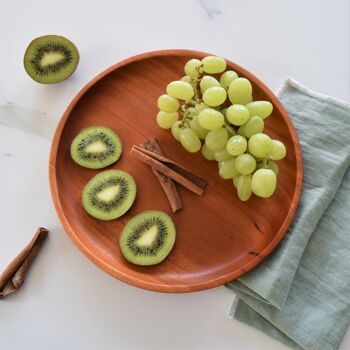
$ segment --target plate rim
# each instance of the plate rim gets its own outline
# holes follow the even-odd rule
[[[49,180],[51,196],[56,211],[65,231],[72,241],[83,254],[93,263],[99,268],[113,277],[118,279],[133,286],[152,291],[177,293],[201,291],[219,286],[231,281],[239,277],[255,267],[273,251],[282,240],[286,234],[294,218],[301,199],[303,176],[303,166],[301,145],[295,128],[290,117],[278,98],[259,78],[231,60],[225,59],[231,66],[236,67],[244,76],[253,81],[261,87],[272,102],[281,112],[291,135],[296,157],[296,181],[295,190],[287,216],[275,236],[258,256],[252,257],[252,259],[242,267],[229,273],[204,282],[189,284],[163,284],[147,282],[130,276],[119,269],[111,266],[92,253],[80,240],[64,214],[59,198],[56,174],[56,164],[57,152],[63,129],[72,111],[78,102],[85,93],[100,80],[112,72],[131,63],[155,57],[164,56],[186,56],[201,57],[214,54],[201,51],[184,49],[167,49],[161,50],[149,51],[126,58],[112,65],[98,74],[81,88],[68,105],[59,121],[54,134],[51,145],[49,161]]]

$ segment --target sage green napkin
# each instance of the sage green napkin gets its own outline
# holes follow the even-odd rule
[[[294,221],[287,234],[277,249],[254,270],[226,285],[236,293],[228,315],[258,329],[294,349],[317,350],[331,350],[338,349],[350,322],[350,169],[350,105],[339,100],[313,92],[288,77],[280,90],[279,98],[291,117],[296,128],[301,142],[304,166],[304,179],[301,203]]]

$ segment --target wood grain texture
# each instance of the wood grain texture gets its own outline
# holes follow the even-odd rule
[[[241,202],[237,198],[231,181],[219,178],[216,162],[206,161],[200,153],[190,154],[172,137],[170,132],[161,129],[154,123],[157,110],[156,101],[159,95],[163,93],[168,82],[182,77],[184,62],[193,57],[201,58],[209,54],[187,50],[165,50],[147,53],[129,58],[107,69],[85,86],[72,101],[60,120],[52,144],[49,171],[51,191],[56,210],[65,230],[76,245],[90,260],[107,273],[129,284],[146,289],[165,292],[191,292],[215,287],[236,278],[253,268],[277,246],[289,228],[297,209],[301,194],[303,171],[301,150],[297,134],[287,113],[273,93],[256,77],[241,67],[228,61],[228,66],[252,82],[254,99],[270,100],[274,106],[273,114],[266,120],[266,131],[271,137],[283,140],[287,149],[287,157],[279,162],[280,172],[277,190],[271,199],[253,197],[247,202]],[[97,124],[106,126],[115,130],[121,138],[124,150],[121,159],[109,168],[125,170],[135,177],[138,189],[136,201],[130,210],[118,220],[103,222],[90,217],[82,208],[81,195],[84,185],[100,171],[80,167],[72,161],[69,150],[71,142],[80,129]],[[144,210],[163,210],[173,218],[177,229],[177,239],[173,250],[167,259],[159,265],[151,267],[141,267],[130,264],[122,257],[118,244],[120,231],[130,218]],[[128,155],[132,145],[142,143],[151,136],[156,136],[165,155],[193,171],[209,181],[204,196],[198,196],[179,186],[179,192],[185,208],[175,214],[170,211],[168,201],[150,167]]]

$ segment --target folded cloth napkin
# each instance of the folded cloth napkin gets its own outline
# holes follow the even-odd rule
[[[288,78],[284,83],[279,93],[279,98],[291,117],[299,135],[303,153],[304,175],[303,191],[299,209],[292,225],[278,248],[255,269],[226,286],[236,293],[229,312],[229,316],[256,328],[294,349],[317,350],[331,350],[338,349],[350,322],[350,134],[350,104],[336,99],[313,92],[292,79]]]

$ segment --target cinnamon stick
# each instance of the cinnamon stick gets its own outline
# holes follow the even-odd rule
[[[165,164],[170,168],[176,172],[180,174],[204,190],[207,184],[207,181],[187,168],[186,168],[170,159],[149,150],[142,150],[142,152],[159,161]],[[140,150],[140,147],[135,145],[135,148]]]
[[[149,165],[153,168],[169,177],[183,186],[189,190],[201,196],[204,192],[204,189],[207,183],[206,181],[190,171],[190,170],[185,168],[169,159],[158,155],[153,152],[145,150],[141,147],[137,146],[133,146],[130,152],[131,155]]]
[[[172,210],[174,213],[179,210],[183,207],[183,205],[176,186],[175,182],[170,178],[164,174],[152,167],[152,172],[158,179],[167,197]],[[151,151],[157,154],[162,156],[163,153],[156,139],[154,138],[150,138],[143,144],[141,146],[143,149]]]
[[[44,228],[38,228],[35,234],[31,240],[27,245],[12,261],[4,270],[0,277],[0,296],[4,297],[20,289],[24,282],[26,274],[33,261],[38,253],[43,242],[47,236],[49,231]]]

